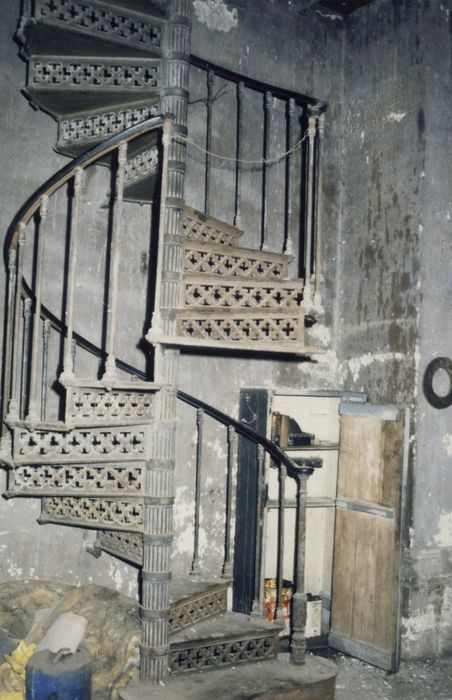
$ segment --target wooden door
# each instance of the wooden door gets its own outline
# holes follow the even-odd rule
[[[332,591],[332,614],[329,646],[391,671],[397,670],[399,659],[399,594],[401,511],[404,467],[404,412],[395,407],[375,406],[364,404],[343,403],[340,408],[340,445]]]

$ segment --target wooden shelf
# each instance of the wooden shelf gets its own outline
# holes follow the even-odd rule
[[[309,445],[293,446],[282,448],[285,452],[291,453],[295,452],[316,451],[335,450],[339,450],[339,444],[327,441],[317,441],[319,442],[314,442]]]

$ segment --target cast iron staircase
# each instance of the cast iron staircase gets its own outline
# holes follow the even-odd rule
[[[139,567],[142,581],[142,613],[141,680],[158,684],[166,677],[168,662],[172,672],[196,670],[275,657],[280,624],[227,611],[227,590],[231,583],[230,538],[232,518],[233,434],[244,435],[256,444],[262,472],[265,454],[301,488],[317,463],[297,465],[269,442],[208,406],[209,414],[227,427],[230,444],[227,467],[226,552],[222,578],[204,583],[199,575],[171,582],[171,553],[176,429],[177,359],[180,349],[193,347],[228,351],[313,354],[304,328],[311,323],[311,273],[306,283],[288,273],[294,258],[286,239],[285,253],[239,246],[242,230],[184,204],[184,194],[190,13],[188,0],[119,2],[56,0],[24,0],[18,38],[28,65],[26,94],[33,105],[49,113],[58,121],[57,151],[73,159],[24,204],[11,226],[6,243],[8,282],[2,447],[1,458],[8,471],[8,497],[39,497],[42,504],[40,522],[95,529],[98,533],[93,553],[107,552]],[[146,339],[154,348],[152,372],[131,367],[118,359],[121,247],[127,201],[147,204],[152,212],[153,253],[147,286],[141,300]],[[90,245],[84,202],[87,169],[99,165],[111,171],[104,207],[109,222],[105,253],[105,311],[101,319],[100,343],[85,340],[84,310],[77,303],[77,252]],[[55,242],[45,246],[49,216],[58,230],[58,210],[67,205],[65,278],[57,301],[47,292],[46,277]],[[301,663],[304,657],[303,608],[305,602],[300,568],[294,606],[293,659]],[[256,565],[256,613],[262,605],[262,576]],[[51,309],[63,308],[63,320]]]

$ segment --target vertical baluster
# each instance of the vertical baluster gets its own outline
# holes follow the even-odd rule
[[[17,289],[16,288],[17,270],[16,266],[17,260],[17,252],[15,248],[11,248],[8,252],[8,301],[5,334],[6,338],[5,351],[4,376],[2,408],[2,417],[4,418],[8,410],[8,403],[10,398],[11,388],[11,377],[13,361],[13,346],[15,318],[16,296]]]
[[[163,267],[164,245],[165,222],[167,214],[168,174],[168,169],[169,151],[173,134],[173,122],[172,117],[167,117],[164,121],[162,129],[162,170],[160,190],[159,219],[159,234],[157,257],[154,310],[152,315],[151,326],[153,333],[157,335],[162,333],[161,303],[162,291],[162,275]]]
[[[196,417],[197,433],[196,464],[195,499],[194,528],[194,550],[191,570],[191,574],[195,575],[199,573],[200,569],[199,558],[199,539],[200,517],[201,487],[202,465],[202,444],[203,436],[204,414],[203,409],[198,409]]]
[[[79,218],[81,192],[83,177],[83,168],[76,168],[74,179],[74,200],[72,214],[70,237],[67,286],[67,300],[65,314],[67,332],[65,344],[64,365],[63,372],[59,379],[64,383],[74,378],[74,368],[72,354],[73,328],[74,304],[75,281],[77,253],[78,224]]]
[[[286,505],[285,490],[287,471],[285,465],[281,464],[279,468],[279,497],[278,520],[278,541],[277,564],[277,593],[276,610],[277,618],[282,618],[283,610],[282,598],[283,584],[283,576],[285,541],[285,503]]]
[[[73,337],[71,345],[71,355],[72,367],[75,368],[75,362],[77,347],[77,343],[75,339]]]
[[[24,320],[23,331],[23,341],[21,379],[20,417],[22,417],[25,413],[27,404],[29,384],[28,385],[29,373],[30,334],[31,326],[31,311],[32,303],[31,299],[28,298],[24,300],[23,311]]]
[[[241,216],[241,168],[242,146],[243,116],[243,105],[244,83],[240,81],[237,85],[237,117],[236,140],[236,172],[235,195],[235,208],[234,225],[240,229],[242,225]]]
[[[48,196],[44,195],[41,200],[41,204],[39,212],[40,218],[38,230],[36,260],[36,268],[34,312],[33,316],[30,367],[29,399],[27,420],[34,422],[39,420],[38,409],[38,366],[40,319],[44,257],[45,228],[48,208]]]
[[[296,458],[297,475],[296,473],[297,484],[296,530],[295,535],[296,547],[294,593],[292,603],[291,632],[290,645],[291,663],[300,664],[305,663],[306,643],[306,637],[305,633],[307,604],[307,596],[305,592],[305,555],[306,521],[307,481],[314,470],[321,467],[323,462],[318,458]]]
[[[322,152],[324,128],[325,114],[322,112],[318,118],[318,128],[316,160],[316,206],[315,229],[315,271],[314,302],[317,307],[322,306],[321,281],[321,247],[322,225],[322,196],[323,186],[322,163]]]
[[[268,165],[265,161],[269,158],[270,150],[271,120],[271,116],[272,94],[268,90],[265,94],[264,103],[264,152],[263,177],[262,188],[263,186],[262,205],[261,240],[261,250],[268,250],[267,240],[268,232],[268,198],[269,180]]]
[[[107,342],[106,346],[107,358],[103,380],[111,381],[116,378],[116,372],[115,349],[114,349],[117,318],[119,276],[120,248],[120,241],[122,232],[123,220],[123,203],[124,177],[125,165],[127,157],[127,141],[122,141],[118,148],[118,162],[115,186],[115,199],[113,228],[111,242],[110,269],[110,287],[108,296],[107,317]]]
[[[261,588],[262,554],[262,544],[263,524],[262,520],[263,512],[263,494],[264,472],[264,449],[260,443],[257,447],[257,483],[256,506],[256,534],[255,557],[254,590],[254,596],[252,608],[252,614],[258,616],[262,616],[262,592]]]
[[[311,306],[313,303],[313,295],[311,279],[312,267],[312,246],[313,224],[313,208],[314,186],[314,157],[315,147],[316,119],[312,112],[308,115],[308,156],[307,179],[306,227],[305,230],[305,273],[304,300],[305,306]]]
[[[286,178],[285,201],[285,225],[284,248],[283,252],[287,255],[294,256],[294,248],[292,230],[292,205],[291,182],[292,154],[288,153],[286,160]],[[294,118],[295,112],[295,102],[293,98],[290,98],[287,104],[286,123],[286,150],[289,151],[293,146]]]
[[[210,215],[211,175],[211,158],[212,128],[212,117],[213,95],[214,74],[212,70],[209,70],[207,74],[207,97],[206,104],[207,108],[206,127],[206,160],[205,183],[205,213]]]
[[[41,410],[40,412],[41,420],[46,420],[47,410],[47,391],[48,369],[48,360],[49,344],[50,328],[51,328],[49,320],[45,320],[43,324],[43,347],[42,366],[41,389]]]
[[[231,529],[232,507],[232,483],[234,464],[234,459],[236,443],[236,436],[233,426],[228,426],[227,433],[227,444],[228,448],[227,469],[226,498],[225,521],[225,552],[222,576],[224,578],[230,578],[232,575],[232,565],[230,557],[231,541]]]
[[[20,350],[21,303],[21,293],[23,262],[23,255],[26,237],[25,236],[25,224],[20,222],[18,232],[17,266],[14,317],[13,344],[12,348],[11,369],[11,397],[8,409],[8,419],[19,419],[20,389],[20,364],[19,360]]]

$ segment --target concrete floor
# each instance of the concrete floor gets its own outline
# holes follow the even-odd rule
[[[336,683],[335,700],[452,700],[452,657],[437,659],[409,661],[402,662],[400,670],[397,674],[391,674],[353,658],[339,653],[330,651],[322,655],[334,661],[339,668]]]

